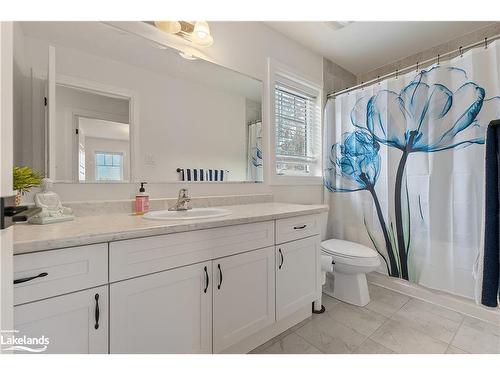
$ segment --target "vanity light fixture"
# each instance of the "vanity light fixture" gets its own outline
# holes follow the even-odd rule
[[[154,21],[154,25],[159,29],[165,32],[172,34],[176,34],[180,32],[182,28],[180,22],[176,21]]]
[[[153,21],[154,26],[164,32],[178,36],[192,43],[202,47],[208,47],[213,44],[214,40],[210,32],[209,24],[205,21]]]
[[[192,37],[194,42],[202,46],[206,46],[207,47],[213,44],[213,37],[211,36],[209,27],[207,22],[205,21],[196,21],[193,32]]]

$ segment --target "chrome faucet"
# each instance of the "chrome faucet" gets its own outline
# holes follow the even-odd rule
[[[191,209],[189,203],[191,199],[188,194],[188,190],[184,188],[179,190],[178,198],[176,204],[172,207],[167,210],[172,211],[186,211]]]

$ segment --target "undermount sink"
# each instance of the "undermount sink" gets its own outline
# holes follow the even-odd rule
[[[143,215],[143,218],[151,220],[183,220],[198,219],[211,218],[225,216],[232,214],[229,210],[218,208],[194,208],[186,211],[171,211],[167,210],[153,211],[147,213]]]

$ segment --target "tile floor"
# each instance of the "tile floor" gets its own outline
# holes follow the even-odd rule
[[[370,284],[371,302],[363,308],[350,305],[325,295],[322,300],[327,312],[320,315],[314,315],[252,351],[253,354],[319,354],[323,353],[340,354],[352,353],[365,354],[386,354],[401,353],[414,354],[423,353],[427,354],[436,353],[462,354],[469,353],[500,353],[500,321],[498,326],[465,316],[459,313]]]

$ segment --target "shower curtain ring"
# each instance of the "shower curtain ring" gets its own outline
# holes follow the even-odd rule
[[[416,67],[416,71],[418,74],[419,63],[417,60]]]
[[[380,76],[377,76],[377,81],[379,85],[380,83]]]
[[[398,79],[398,69],[396,69],[396,74],[395,78]]]
[[[440,63],[440,54],[438,54],[437,57],[437,65],[441,64]]]
[[[462,45],[461,47],[460,45],[459,49],[460,57],[463,57]]]
[[[485,37],[484,40],[485,49],[489,48],[487,46],[487,37]]]

